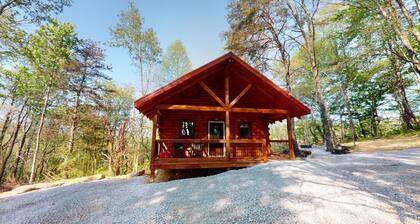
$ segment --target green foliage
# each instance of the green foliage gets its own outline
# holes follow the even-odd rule
[[[105,112],[104,116],[108,118],[111,124],[114,129],[118,127],[124,119],[128,117],[132,108],[132,103],[134,100],[134,87],[130,86],[120,87],[116,86],[113,82],[106,82],[105,87],[107,90],[105,94],[102,98],[103,111]]]
[[[229,29],[222,34],[226,42],[225,48],[233,51],[261,70],[265,71],[270,69],[272,62],[279,61],[285,64],[290,56],[289,54],[293,47],[290,40],[285,34],[288,21],[291,19],[286,7],[285,2],[281,1],[272,1],[260,0],[256,1],[246,0],[239,0],[237,1],[231,1],[227,7],[228,13],[227,19],[229,24]]]
[[[44,88],[49,85],[58,86],[66,82],[67,77],[63,76],[63,72],[67,64],[74,56],[75,51],[74,50],[77,45],[80,41],[77,37],[73,26],[69,23],[60,23],[54,20],[49,24],[45,24],[40,26],[35,33],[30,35],[28,45],[24,50],[24,54],[35,73],[38,80],[44,82]]]
[[[70,6],[73,0],[10,0],[8,1],[0,2],[0,17],[8,16],[8,22],[16,25],[24,22],[29,23],[38,23],[50,19],[51,14],[57,14],[62,12],[64,7]]]
[[[1,73],[3,74],[3,82],[2,82],[4,86],[7,90],[8,96],[6,97],[15,98],[33,97],[40,94],[41,94],[41,90],[37,88],[37,80],[35,75],[31,72],[29,68],[21,66],[12,70],[8,70],[4,69]]]
[[[134,63],[138,68],[139,66],[142,91],[146,89],[144,81],[145,81],[144,67],[149,67],[154,63],[158,62],[159,57],[161,53],[161,49],[156,34],[152,28],[144,29],[144,19],[140,16],[140,12],[135,6],[133,1],[129,1],[129,7],[128,11],[123,11],[118,15],[119,19],[115,27],[110,29],[111,35],[112,37],[111,46],[126,48]]]
[[[97,113],[97,109],[91,106],[87,105],[81,108],[78,129],[77,133],[75,137],[76,141],[75,145],[76,147],[70,158],[69,163],[70,177],[77,177],[97,174],[107,170],[106,145],[106,131],[102,121],[102,117]]]
[[[180,40],[176,40],[167,48],[165,53],[162,58],[160,72],[160,76],[158,81],[158,85],[160,86],[174,80],[178,77],[188,72],[192,69],[192,66],[184,46]]]

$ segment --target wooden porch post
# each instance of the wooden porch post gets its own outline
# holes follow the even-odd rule
[[[289,157],[292,161],[295,157],[294,152],[292,132],[291,122],[291,118],[289,114],[287,117],[287,129],[288,137],[289,153]]]
[[[158,118],[158,113],[156,113],[153,117],[153,124],[152,137],[151,152],[150,169],[150,177],[153,182],[155,177],[155,172],[154,165],[153,165],[156,155],[156,134]]]
[[[230,157],[230,114],[229,109],[230,111],[229,93],[229,75],[226,71],[225,80],[225,104],[226,113],[225,111],[226,119],[225,117],[226,129],[226,157],[228,161]]]

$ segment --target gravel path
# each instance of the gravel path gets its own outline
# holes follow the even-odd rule
[[[107,180],[76,184],[0,199],[0,223],[161,223],[379,223],[417,223],[420,218],[420,149],[416,149],[393,152],[365,154],[333,155],[314,149],[314,158],[304,161],[274,161],[247,169],[235,170],[208,177],[179,180],[164,183],[146,184],[144,177],[138,177],[127,180]]]

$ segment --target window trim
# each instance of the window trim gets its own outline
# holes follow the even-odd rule
[[[238,130],[239,134],[239,138],[252,138],[252,126],[251,122],[247,121],[240,121],[239,123]],[[241,125],[243,124],[248,124],[248,129],[249,131],[247,136],[243,136],[241,133]]]
[[[180,121],[179,132],[178,131],[180,138],[194,138],[195,134],[195,130],[196,122],[193,120],[182,120]],[[183,122],[192,122],[193,126],[192,124],[192,131],[191,135],[184,135],[182,134],[183,126]]]

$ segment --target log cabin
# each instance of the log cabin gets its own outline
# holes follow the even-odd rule
[[[157,169],[180,169],[245,167],[266,162],[271,154],[270,143],[277,142],[285,142],[288,146],[290,159],[294,158],[291,127],[291,119],[295,117],[299,118],[310,113],[308,108],[254,68],[249,65],[233,53],[230,52],[184,75],[172,82],[146,95],[135,101],[135,107],[153,122],[150,167],[152,181]],[[269,124],[287,119],[288,140],[276,140],[270,139]]]

